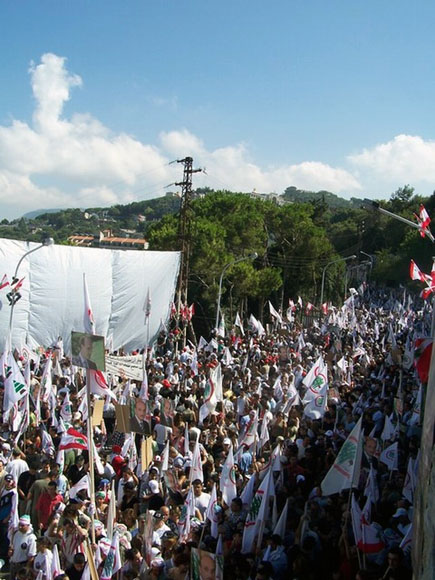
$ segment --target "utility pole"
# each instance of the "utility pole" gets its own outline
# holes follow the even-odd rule
[[[174,183],[182,188],[180,215],[178,232],[179,246],[181,252],[180,267],[177,290],[177,312],[178,320],[181,320],[181,303],[187,304],[187,298],[189,274],[189,267],[191,243],[192,209],[191,210],[192,190],[192,175],[202,171],[202,169],[193,169],[193,157],[187,157],[176,162],[184,164],[183,178],[182,182]],[[184,333],[184,339],[183,337],[184,347],[186,338]]]

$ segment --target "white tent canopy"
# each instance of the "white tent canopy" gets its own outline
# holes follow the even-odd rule
[[[84,299],[83,284],[83,273],[85,273],[95,322],[96,334],[106,337],[113,336],[113,349],[124,347],[126,351],[145,347],[147,338],[144,307],[149,287],[151,300],[150,333],[151,339],[157,334],[162,320],[166,324],[170,315],[170,308],[173,300],[180,259],[180,252],[166,252],[96,249],[54,245],[40,248],[24,259],[20,266],[18,278],[25,278],[20,292],[22,297],[15,305],[13,318],[12,345],[19,348],[25,344],[49,346],[54,344],[59,336],[63,338],[66,354],[70,347],[70,334],[72,330],[83,332]],[[10,282],[20,258],[39,244],[5,239],[0,239],[0,278],[7,273]],[[9,327],[10,307],[6,296],[10,286],[0,290],[0,351],[4,350]]]

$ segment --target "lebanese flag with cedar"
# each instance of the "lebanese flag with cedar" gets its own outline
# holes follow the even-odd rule
[[[88,441],[86,436],[72,428],[69,428],[66,432],[62,434],[61,441],[60,440],[59,450],[76,449],[88,450]]]

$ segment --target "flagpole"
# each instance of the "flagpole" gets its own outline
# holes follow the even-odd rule
[[[87,430],[89,462],[90,488],[90,493],[89,491],[91,506],[90,512],[91,522],[91,534],[92,544],[95,544],[94,512],[95,508],[95,484],[94,461],[94,451],[93,434],[91,410],[90,381],[91,383],[91,369],[86,369],[86,392],[88,416],[87,417]]]

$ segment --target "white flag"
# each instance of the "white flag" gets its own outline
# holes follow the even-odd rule
[[[197,438],[195,444],[194,450],[192,456],[192,460],[189,477],[190,482],[192,483],[197,480],[204,481],[202,465],[201,456],[199,445],[199,438]]]
[[[326,389],[328,381],[327,372],[327,366],[321,357],[318,359],[304,379],[303,384],[308,388],[303,399],[303,403],[309,402],[317,396],[326,394]]]
[[[234,325],[239,327],[241,335],[244,336],[245,333],[244,332],[243,326],[239,313],[237,312],[235,321]]]
[[[257,490],[251,503],[247,518],[246,517],[243,535],[241,553],[251,553],[253,550],[255,538],[260,527],[260,511],[264,519],[265,506],[262,511],[263,502],[269,502],[268,490],[270,489],[270,484],[271,470],[269,470],[268,474],[263,480],[260,486]]]
[[[269,309],[271,316],[272,316],[280,323],[278,324],[282,324],[282,319],[281,315],[277,312],[270,301],[269,302]]]
[[[342,446],[333,464],[323,480],[321,484],[322,494],[326,496],[338,493],[353,486],[358,484],[360,468],[362,448],[361,441],[361,432],[362,418],[360,418],[350,434]]]
[[[85,332],[89,334],[95,334],[95,326],[94,317],[89,297],[88,289],[86,279],[86,275],[87,274],[83,273],[84,300],[84,318],[83,320]]]
[[[24,397],[25,397],[28,392],[24,378],[18,366],[12,353],[9,351],[7,358],[7,365],[5,369],[6,377],[4,383],[4,397],[3,409],[6,414],[15,404]]]
[[[318,395],[313,398],[305,405],[304,410],[304,415],[314,420],[321,419],[325,414],[327,407],[327,386],[325,383],[324,388],[324,392]]]
[[[217,500],[216,482],[213,486],[209,502],[205,516],[205,518],[209,520],[211,524],[211,534],[213,538],[218,538],[218,526],[219,520],[216,512]]]
[[[273,534],[277,534],[278,535],[283,539],[284,539],[286,528],[288,512],[289,498],[287,498],[283,511],[282,511],[278,521],[273,531]]]
[[[397,470],[398,468],[398,442],[395,442],[384,450],[380,455],[379,460],[387,466],[390,471]]]
[[[396,430],[387,414],[385,417],[384,427],[380,437],[381,437],[382,441],[389,441],[395,438]]]
[[[222,492],[222,498],[228,507],[231,505],[231,501],[237,496],[237,492],[235,475],[234,464],[234,459],[233,450],[231,445],[226,459],[224,465],[223,465],[219,483],[221,494]]]
[[[414,500],[414,494],[416,483],[417,469],[416,469],[418,462],[416,458],[415,460],[411,457],[409,457],[407,468],[407,471],[403,487],[402,494],[408,501],[412,504]]]

